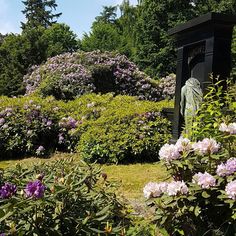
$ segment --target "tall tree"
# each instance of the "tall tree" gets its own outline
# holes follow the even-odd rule
[[[117,12],[117,6],[103,6],[103,11],[99,13],[101,14],[94,19],[98,22],[100,22],[101,21],[105,23],[114,23],[116,19],[117,15],[116,10]]]
[[[138,10],[138,18],[136,26],[136,43],[137,51],[136,49],[135,59],[138,65],[153,77],[159,77],[167,74],[171,72],[175,72],[176,68],[175,64],[176,60],[175,55],[175,47],[167,33],[169,29],[181,23],[183,23],[197,16],[210,12],[235,13],[236,9],[236,1],[230,0],[154,0],[143,0],[139,1]]]
[[[56,23],[56,19],[63,13],[54,13],[52,12],[56,10],[57,5],[55,1],[56,0],[26,0],[21,2],[25,5],[25,9],[21,12],[26,15],[25,16],[27,21],[25,22],[27,23],[20,23],[23,25],[21,26],[23,30],[28,27],[31,28],[35,28],[39,26],[41,26],[45,28],[47,28],[53,24],[54,23]]]
[[[117,23],[120,29],[120,32],[121,42],[118,49],[119,51],[120,52],[132,58],[132,54],[133,56],[135,52],[135,37],[136,39],[135,32],[135,26],[137,19],[137,7],[131,5],[129,0],[123,0],[122,4],[120,6],[121,17],[117,20]]]
[[[165,75],[171,72],[175,71],[175,64],[176,60],[175,55],[174,46],[167,33],[168,30],[178,24],[190,19],[194,16],[191,5],[189,0],[157,0],[143,0],[138,7],[138,18],[136,26],[136,44],[137,48],[135,58],[136,63],[151,76],[155,78]]]

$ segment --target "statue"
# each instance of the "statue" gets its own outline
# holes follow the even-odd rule
[[[184,117],[185,123],[185,131],[188,136],[191,136],[191,132],[193,123],[193,120],[195,116],[197,111],[199,108],[202,101],[203,95],[202,90],[200,86],[200,82],[195,78],[189,78],[184,85],[181,90],[180,112],[183,117]]]

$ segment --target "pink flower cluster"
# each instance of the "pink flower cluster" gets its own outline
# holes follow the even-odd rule
[[[236,134],[236,122],[232,123],[231,123],[227,125],[225,123],[221,123],[219,127],[219,130],[223,132],[225,132],[231,134]]]
[[[153,182],[149,182],[149,183],[145,185],[144,190],[143,188],[144,197],[148,199],[154,197],[154,198],[157,197],[161,196],[165,191],[166,193],[167,187],[167,183],[163,182],[159,183]]]
[[[193,177],[193,182],[196,183],[204,189],[210,189],[208,188],[212,187],[216,185],[216,180],[213,176],[206,172],[204,173],[198,172],[200,173],[195,174]]]
[[[236,158],[230,158],[225,164],[223,163],[219,165],[218,166],[216,171],[217,175],[222,177],[234,174],[236,171]]]
[[[181,194],[186,195],[188,192],[189,191],[187,185],[182,181],[173,181],[169,183],[163,182],[158,183],[154,182],[150,182],[146,185],[145,186],[143,190],[144,196],[146,199],[160,197],[161,195],[165,193],[170,196],[175,196]]]
[[[234,199],[232,200],[236,200],[236,180],[229,182],[226,186],[225,191],[229,198]]]
[[[199,142],[192,144],[192,146],[194,150],[195,151],[202,155],[211,154],[218,152],[220,148],[220,144],[219,144],[213,139],[206,138],[201,141],[197,141]]]
[[[162,147],[159,152],[160,159],[165,161],[169,163],[170,162],[174,160],[180,159],[183,152],[188,152],[192,149],[191,148],[190,140],[186,138],[182,138],[182,137],[176,142],[175,146],[174,144],[166,144],[163,146]]]

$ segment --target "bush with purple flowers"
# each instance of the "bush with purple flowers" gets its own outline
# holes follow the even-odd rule
[[[1,174],[0,183],[0,232],[4,232],[4,235],[80,235],[105,235],[109,232],[114,235],[121,235],[130,224],[126,207],[114,194],[115,188],[114,184],[103,178],[101,172],[100,168],[94,165],[88,165],[82,162],[76,162],[71,159],[59,160],[47,163],[30,166],[24,166],[18,165],[12,169],[7,169]]]
[[[24,78],[24,82],[27,95],[35,93],[45,96],[53,95],[57,99],[64,99],[66,100],[73,99],[87,93],[106,93],[111,92],[117,95],[118,94],[136,96],[142,100],[148,100],[157,101],[167,97],[172,97],[173,95],[172,86],[173,88],[172,76],[161,80],[161,88],[158,83],[139,70],[137,66],[122,55],[110,52],[102,52],[98,51],[88,52],[81,52],[69,53],[63,54],[49,59],[41,66],[32,68]],[[166,87],[168,83],[168,90],[162,86]]]
[[[66,102],[56,100],[51,97],[44,99],[33,97],[14,98],[0,97],[0,159],[5,158],[15,158],[31,156],[47,156],[56,151],[67,152],[72,152],[76,151],[82,154],[87,160],[94,161],[111,162],[134,160],[144,161],[148,159],[153,159],[158,160],[156,154],[162,144],[167,141],[170,135],[170,123],[160,115],[161,108],[172,104],[164,101],[157,102],[145,101],[139,101],[136,97],[122,96],[114,96],[111,94],[98,95],[94,94],[88,94],[74,100]]]
[[[160,159],[166,167],[174,180],[172,182],[148,183],[143,189],[145,198],[148,198],[148,204],[155,208],[155,222],[160,227],[164,227],[169,234],[174,235],[220,235],[228,236],[235,235],[236,231],[236,164],[236,152],[235,111],[230,102],[232,98],[231,94],[226,94],[223,97],[221,87],[220,91],[216,89],[210,89],[199,111],[199,117],[197,117],[197,124],[201,127],[205,124],[206,125],[201,131],[198,127],[194,127],[191,137],[185,138],[181,137],[175,144],[166,144],[162,146],[159,152]],[[227,114],[222,111],[221,102],[223,98],[227,109]],[[205,138],[211,134],[210,138]],[[218,96],[218,101],[215,97]]]

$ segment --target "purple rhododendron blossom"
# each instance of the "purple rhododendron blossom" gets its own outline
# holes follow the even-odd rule
[[[197,141],[199,142],[192,144],[192,146],[194,150],[195,151],[202,155],[211,154],[218,152],[220,147],[220,144],[219,144],[213,139],[206,138],[201,141]]]
[[[45,149],[42,145],[38,147],[36,151],[37,156],[38,155],[43,154],[43,153],[45,150]]]
[[[163,182],[159,183],[153,182],[149,182],[149,183],[145,185],[144,190],[143,188],[144,197],[148,199],[152,197],[157,197],[161,196],[164,192],[166,192],[167,187],[167,183]]]
[[[44,193],[46,188],[40,180],[37,180],[33,182],[29,182],[26,187],[25,190],[26,196],[28,197],[32,197],[38,199],[43,197],[44,195]]]
[[[2,199],[6,199],[11,197],[16,194],[17,189],[16,185],[14,185],[10,183],[3,183],[5,184],[1,186],[0,191],[0,198]]]
[[[63,117],[59,123],[59,126],[63,128],[69,129],[73,129],[77,127],[78,123],[78,121],[71,117]]]
[[[182,181],[173,181],[169,183],[167,187],[167,194],[170,196],[175,196],[179,194],[181,194],[186,195],[189,191],[189,190],[186,184]]]
[[[181,156],[178,150],[178,147],[176,145],[170,144],[164,144],[166,145],[162,146],[159,152],[159,155],[161,160],[165,160],[166,162],[170,162],[174,160],[179,159]]]
[[[234,199],[232,200],[236,200],[236,180],[229,182],[226,186],[225,191],[229,198]]]
[[[193,182],[196,183],[204,189],[210,189],[208,188],[212,187],[216,185],[216,180],[213,176],[206,172],[204,173],[198,172],[200,173],[195,174],[193,177]]]

